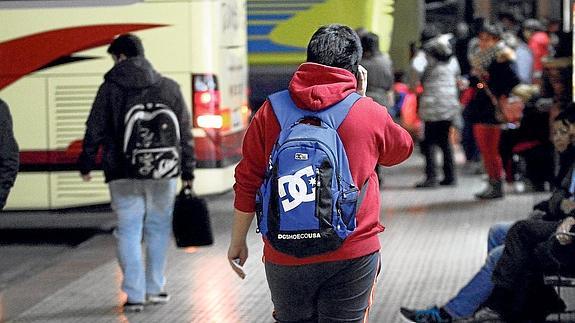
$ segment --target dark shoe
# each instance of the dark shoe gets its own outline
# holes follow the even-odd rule
[[[144,307],[144,304],[142,303],[137,303],[127,302],[123,304],[123,312],[126,313],[132,313],[139,312],[143,311]]]
[[[457,183],[458,182],[454,179],[444,179],[438,183],[440,184],[438,185],[445,186],[455,186]]]
[[[451,317],[445,317],[449,315],[437,307],[432,307],[428,309],[424,310],[418,310],[401,307],[400,312],[404,318],[410,320],[411,322],[424,323],[451,323],[452,321]]]
[[[432,188],[437,186],[438,184],[436,180],[428,179],[425,180],[425,181],[418,183],[415,186],[415,188]]]
[[[503,185],[501,181],[492,181],[490,180],[487,187],[484,191],[479,193],[475,195],[476,198],[481,199],[492,199],[501,198],[504,196],[503,191]]]
[[[146,298],[146,303],[152,305],[163,304],[167,303],[170,299],[170,295],[167,293],[163,292],[155,295],[147,295]]]

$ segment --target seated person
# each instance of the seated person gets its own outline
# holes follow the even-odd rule
[[[511,322],[542,322],[548,314],[564,310],[565,304],[560,300],[552,287],[544,284],[543,277],[544,273],[555,273],[567,271],[575,272],[575,244],[568,232],[575,233],[575,203],[573,199],[575,191],[575,166],[564,180],[561,187],[549,202],[550,209],[556,209],[556,215],[562,215],[562,218],[558,218],[553,221],[538,219],[529,219],[516,222],[507,233],[504,250],[492,273],[493,290],[485,305],[495,316]]]
[[[402,308],[401,312],[404,317],[415,322],[450,322],[454,320],[471,317],[476,313],[476,318],[487,314],[485,312],[475,313],[491,294],[493,287],[491,276],[494,268],[502,254],[506,235],[513,223],[497,223],[490,228],[488,236],[488,256],[484,265],[472,279],[460,290],[456,296],[440,308],[434,307],[424,310],[417,310]],[[575,150],[571,144],[569,114],[562,113],[556,117],[553,126],[553,143],[560,156],[560,167],[557,177],[565,178],[572,165],[575,155]],[[553,219],[554,217],[549,207],[549,199],[534,206],[534,210],[529,218],[542,218]]]
[[[575,164],[572,164],[569,171],[549,201],[550,216],[540,219],[531,219],[519,221],[510,228],[506,238],[504,251],[492,274],[493,290],[485,306],[494,316],[513,322],[537,322],[544,321],[546,316],[550,313],[564,310],[565,304],[559,299],[553,288],[544,284],[543,275],[547,273],[575,273],[575,244],[572,236],[568,233],[575,233]],[[573,115],[571,113],[570,124],[571,144],[575,139],[575,127]]]

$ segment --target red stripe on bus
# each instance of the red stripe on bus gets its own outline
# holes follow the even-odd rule
[[[124,33],[141,30],[165,26],[160,24],[103,24],[101,25],[79,26],[53,30],[29,35],[0,43],[0,72],[0,90],[21,78],[37,70],[59,58],[68,56],[76,52],[102,46],[111,43],[115,36]]]
[[[220,135],[218,131],[213,131],[209,137],[194,137],[196,159],[199,161],[216,161],[241,156],[242,141],[244,136],[245,131],[224,135]],[[64,150],[22,150],[20,153],[20,163],[23,165],[47,165],[70,164],[76,163],[82,149],[82,140],[75,140]],[[101,160],[101,150],[98,155],[98,165]]]

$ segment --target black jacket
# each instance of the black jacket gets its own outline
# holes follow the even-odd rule
[[[505,50],[498,54],[496,58],[489,66],[487,70],[487,86],[496,98],[507,97],[515,86],[519,84],[519,79],[513,67],[514,61],[514,53],[510,50]],[[490,98],[483,88],[477,88],[475,96],[466,109],[469,109],[468,114],[473,123],[488,124],[497,124],[501,123],[496,118],[495,107],[492,103]],[[469,81],[472,86],[476,86],[479,82],[478,78],[473,78]]]
[[[154,86],[160,87],[159,96],[156,101],[172,107],[178,119],[180,130],[181,156],[181,179],[186,180],[192,180],[195,162],[193,143],[190,127],[190,113],[186,106],[178,84],[172,80],[161,76],[144,57],[132,57],[118,63],[104,76],[104,82],[99,89],[86,124],[87,128],[85,133],[82,152],[79,158],[79,166],[81,174],[87,174],[94,168],[99,147],[102,146],[102,164],[105,176],[106,182],[123,178],[129,178],[126,162],[122,147],[124,132],[124,118],[127,108],[126,102],[130,96]]]
[[[569,190],[571,183],[573,173],[575,170],[575,163],[570,168],[570,170],[566,174],[561,183],[561,186],[555,189],[549,201],[549,211],[550,211],[544,219],[544,220],[555,221],[560,221],[564,219],[569,216],[575,216],[575,210],[569,214],[565,214],[561,209],[561,201],[568,198],[573,197]]]
[[[5,102],[0,99],[0,211],[4,206],[10,189],[13,185],[19,168],[19,151],[18,146],[13,134],[12,120],[8,106]]]

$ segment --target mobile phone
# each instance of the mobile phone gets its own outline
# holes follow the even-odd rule
[[[246,276],[246,274],[243,268],[240,264],[240,259],[238,258],[234,259],[233,259],[231,263],[237,271],[237,272],[241,279],[244,279]]]

